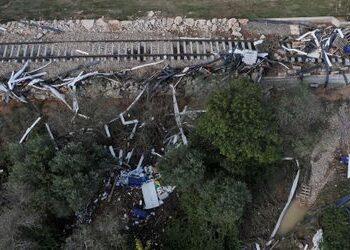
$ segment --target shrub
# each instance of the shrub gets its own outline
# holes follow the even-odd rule
[[[350,231],[349,215],[345,211],[340,208],[331,207],[326,209],[323,213],[321,217],[321,224],[324,232],[323,235],[323,242],[322,244],[325,250],[337,250],[350,249],[350,243],[349,239]]]
[[[240,243],[238,239],[238,233],[236,227],[231,227],[221,228],[201,220],[194,220],[186,218],[178,218],[170,224],[166,229],[163,241],[164,245],[164,249],[178,250],[179,249],[193,250],[202,249],[210,250],[229,249],[227,250],[236,249],[241,249]]]
[[[171,185],[177,186],[177,190],[185,191],[189,189],[193,184],[202,180],[204,176],[205,171],[205,167],[202,160],[203,156],[201,153],[196,150],[191,149],[185,146],[180,146],[179,148],[170,150],[166,155],[158,164],[159,169],[165,182]]]
[[[245,175],[254,175],[259,170],[263,170],[268,165],[270,165],[279,159],[279,142],[277,130],[273,125],[272,115],[265,107],[262,93],[260,88],[245,78],[240,78],[232,81],[228,89],[221,90],[213,94],[209,100],[207,111],[201,118],[198,125],[198,132],[205,138],[218,148],[221,154],[227,157],[233,164],[226,164],[227,170],[234,174]]]
[[[204,162],[205,155],[197,150],[186,146],[182,146],[168,152],[164,159],[158,165],[163,178],[169,183],[176,186],[179,193],[179,198],[182,215],[177,217],[174,222],[170,224],[166,231],[164,242],[165,249],[239,249],[239,242],[237,233],[237,229],[241,219],[245,205],[250,200],[250,194],[245,184],[237,181],[233,178],[219,171],[215,172],[209,172]]]
[[[57,153],[48,138],[42,137],[35,137],[23,145],[12,144],[9,149],[10,158],[13,163],[10,175],[10,181],[16,185],[25,187],[30,197],[32,206],[36,209],[49,212],[59,217],[68,217],[74,214],[74,212],[85,207],[91,200],[98,189],[101,182],[102,175],[106,170],[106,156],[102,148],[95,145],[78,143],[76,144],[70,143]]]

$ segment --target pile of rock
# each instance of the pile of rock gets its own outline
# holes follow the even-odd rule
[[[35,35],[35,37],[39,39],[44,35],[48,33],[67,32],[82,32],[86,31],[93,32],[116,32],[125,31],[138,33],[141,32],[161,32],[159,33],[170,32],[186,35],[195,32],[198,34],[216,34],[239,37],[240,39],[242,37],[241,30],[241,26],[246,25],[249,21],[246,19],[239,19],[233,18],[229,19],[225,18],[220,19],[216,18],[210,19],[202,19],[184,18],[180,16],[173,18],[160,17],[154,16],[154,12],[149,12],[147,16],[143,18],[139,18],[135,20],[125,20],[121,21],[117,20],[108,20],[102,17],[96,20],[92,19],[74,20],[31,21],[27,21],[9,22],[4,24],[0,24],[0,34],[7,34],[5,33],[24,35]]]

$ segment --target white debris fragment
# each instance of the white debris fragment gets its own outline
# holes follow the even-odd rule
[[[45,126],[47,130],[49,135],[55,146],[55,149],[58,150],[59,150],[58,146],[57,145],[55,139],[48,123],[45,123]]]
[[[320,229],[314,234],[316,235],[314,235],[312,240],[313,244],[312,250],[320,250],[320,243],[322,242],[323,238],[323,231],[324,230]]]
[[[32,74],[41,70],[45,68],[51,64],[53,62],[48,62],[47,64],[43,65],[43,66],[38,68],[26,73],[27,74]]]
[[[110,145],[109,147],[108,147],[110,152],[112,156],[112,157],[116,159],[117,158],[115,152],[113,148],[114,147]]]
[[[108,138],[111,138],[111,136],[108,125],[106,123],[104,126],[105,132]]]
[[[132,71],[146,67],[152,66],[160,64],[164,62],[164,60],[159,61],[155,62],[142,65],[136,66],[130,69],[127,69],[123,70],[124,72],[128,71]]]
[[[134,149],[133,149],[129,152],[128,152],[125,158],[125,159],[128,164],[132,156]]]
[[[75,49],[77,50],[75,50],[78,54],[89,55],[89,53],[81,50]]]
[[[138,163],[137,168],[141,168],[144,158],[144,155],[142,154]]]
[[[43,85],[43,87],[51,92],[56,98],[60,100],[71,110],[73,110],[70,105],[66,102],[65,96],[62,94],[55,88],[49,85]]]
[[[286,46],[282,45],[282,48],[287,51],[291,52],[295,52],[302,55],[307,55],[307,53],[300,50],[291,48],[287,48]]]
[[[144,205],[144,209],[152,209],[157,207],[161,205],[161,204],[159,201],[156,190],[154,181],[152,181],[142,184],[142,191],[145,207]]]
[[[258,51],[245,49],[244,50],[236,49],[234,51],[235,54],[238,54],[242,55],[243,58],[242,59],[243,62],[248,65],[253,65],[257,62],[258,56]]]
[[[177,125],[181,134],[182,142],[183,140],[184,145],[187,145],[188,143],[187,137],[185,135],[182,127],[180,114],[178,106],[176,97],[176,93],[175,89],[173,85],[170,85],[170,87],[172,90],[173,102],[174,110],[174,114]]]
[[[21,138],[19,142],[20,144],[23,143],[23,142],[27,137],[32,130],[39,122],[42,118],[43,117],[40,117],[36,119],[32,125],[28,128],[27,129],[23,136]]]
[[[254,47],[255,46],[263,43],[265,41],[261,39],[260,40],[254,41],[253,45],[254,43]]]

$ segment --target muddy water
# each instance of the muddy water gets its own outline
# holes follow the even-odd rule
[[[277,233],[280,235],[283,235],[289,232],[296,226],[298,222],[302,221],[302,220],[306,214],[308,209],[306,206],[300,204],[299,200],[294,199],[291,203],[285,215],[282,220],[282,221]]]

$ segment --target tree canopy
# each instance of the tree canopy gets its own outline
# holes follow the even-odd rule
[[[229,164],[227,170],[235,174],[245,175],[253,173],[266,166],[275,162],[279,157],[279,139],[277,130],[273,124],[272,115],[266,108],[260,87],[251,82],[245,78],[239,78],[232,81],[227,89],[216,91],[210,98],[207,107],[207,111],[201,118],[198,125],[199,134],[210,140],[212,144],[218,148],[221,154],[227,157],[233,164]]]
[[[108,158],[101,147],[92,144],[70,143],[63,147],[60,151],[56,152],[49,139],[42,137],[35,137],[23,145],[16,144],[12,144],[9,149],[9,153],[13,164],[11,171],[10,180],[17,185],[24,186],[30,195],[30,202],[36,208],[52,212],[55,216],[62,217],[67,217],[75,213],[74,212],[84,208],[91,200],[98,189],[101,181],[101,177],[105,172],[107,167],[106,159]]]
[[[323,242],[322,246],[323,246],[325,250],[335,250],[350,249],[350,240],[349,242],[350,226],[348,214],[341,208],[331,207],[326,209],[323,213],[321,217],[321,224],[324,232],[323,237]]]
[[[250,194],[245,184],[236,180],[231,176],[225,176],[224,172],[211,173],[205,163],[205,156],[199,149],[195,149],[187,146],[180,146],[180,147],[169,151],[164,159],[159,162],[158,166],[165,182],[176,186],[179,193],[180,206],[183,214],[176,219],[167,229],[166,237],[164,241],[166,248],[173,249],[239,249],[238,231],[238,227],[245,205],[250,200]]]

